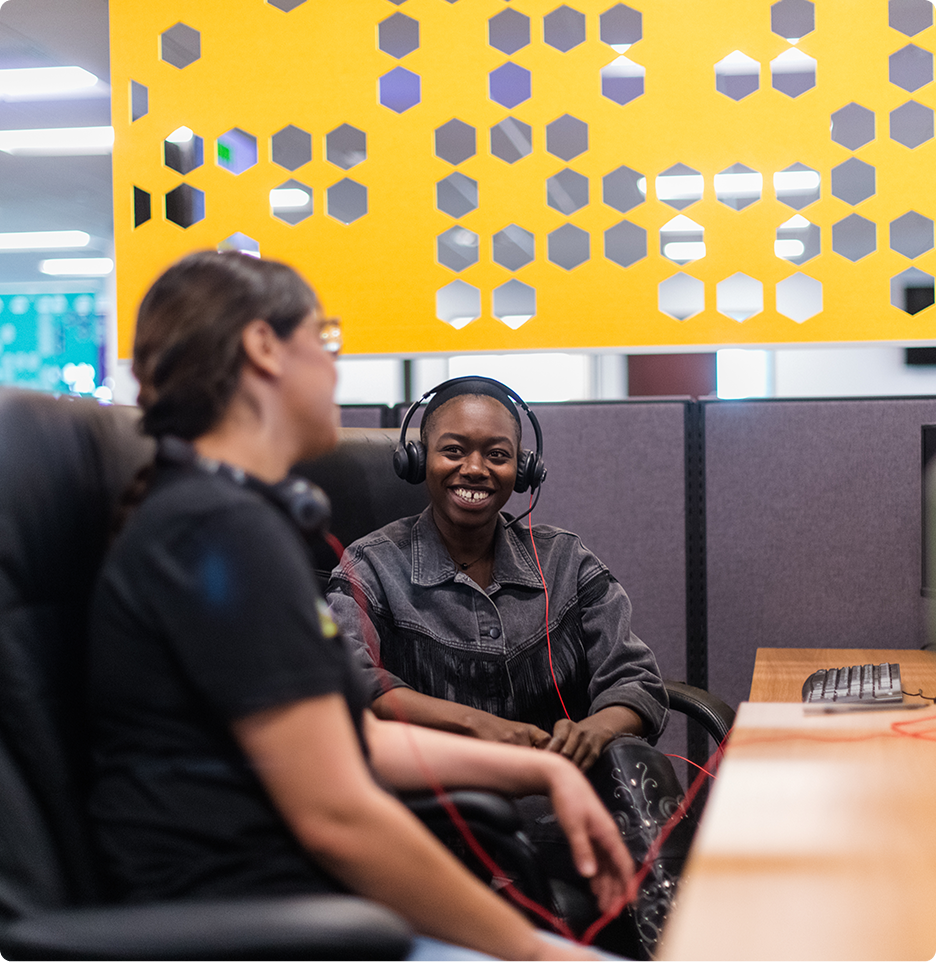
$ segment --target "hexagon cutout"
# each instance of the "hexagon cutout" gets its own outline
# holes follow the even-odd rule
[[[567,52],[582,43],[586,37],[585,15],[580,12],[566,5],[562,5],[544,17],[544,42],[562,52]]]
[[[700,172],[681,163],[677,163],[657,176],[655,184],[657,199],[678,210],[683,209],[702,199],[704,188],[704,178]]]
[[[794,45],[803,37],[815,29],[815,16],[814,3],[809,0],[780,0],[771,6],[771,30]]]
[[[478,182],[456,171],[436,183],[436,201],[438,209],[451,216],[458,218],[478,208]]]
[[[479,258],[479,239],[476,233],[457,225],[450,228],[437,237],[437,258],[439,263],[454,271],[459,272],[477,263]]]
[[[133,193],[134,229],[151,220],[152,213],[151,194],[134,185]]]
[[[889,0],[888,9],[888,22],[891,27],[908,36],[912,36],[931,26],[933,22],[933,8],[929,0]]]
[[[548,234],[548,259],[553,263],[569,271],[579,266],[590,258],[590,238],[587,232],[571,224],[566,224]]]
[[[622,106],[644,94],[646,68],[622,55],[600,70],[601,92],[603,96]]]
[[[140,119],[148,114],[148,87],[135,81],[131,80],[130,86],[131,92],[130,96],[131,116],[131,123]]]
[[[796,210],[800,210],[819,199],[820,195],[821,177],[819,172],[801,163],[797,162],[785,169],[774,174],[773,179],[775,193],[778,200]]]
[[[876,175],[875,168],[868,164],[853,157],[833,168],[831,172],[831,191],[833,195],[852,205],[856,205],[874,195]]]
[[[834,251],[844,257],[855,262],[876,250],[876,225],[871,221],[856,214],[852,214],[832,226],[832,246]]]
[[[763,283],[740,272],[739,272],[718,283],[716,287],[716,307],[718,311],[738,322],[742,322],[763,311]]]
[[[165,195],[165,215],[167,220],[183,228],[187,228],[204,219],[205,215],[205,196],[203,191],[192,187],[188,184],[183,183]]]
[[[625,268],[642,259],[647,255],[647,233],[645,229],[628,221],[624,220],[606,230],[604,236],[604,250],[606,258]]]
[[[489,19],[488,24],[488,32],[489,44],[504,53],[510,55],[528,45],[530,41],[530,18],[509,7]]]
[[[581,209],[589,203],[589,185],[588,178],[568,168],[548,178],[546,183],[547,191],[547,205],[563,214],[569,215]]]
[[[179,22],[161,34],[160,39],[160,53],[161,59],[179,69],[183,69],[200,59],[200,32],[183,23]]]
[[[260,257],[260,249],[259,242],[245,234],[241,232],[236,232],[219,243],[217,247],[218,251],[222,251],[233,250],[251,256]]]
[[[642,13],[622,3],[618,3],[600,15],[599,20],[600,37],[601,41],[609,45],[619,54],[625,53],[631,45],[642,39]]]
[[[421,102],[421,81],[418,75],[402,67],[397,67],[380,77],[378,97],[380,104],[398,113],[403,113]]]
[[[489,95],[492,100],[507,108],[512,108],[531,98],[531,76],[530,71],[513,63],[507,62],[489,73]]]
[[[548,152],[566,161],[570,161],[588,149],[588,124],[568,114],[566,114],[549,123],[546,127],[546,146]]]
[[[535,239],[532,233],[512,223],[496,233],[493,238],[493,261],[503,267],[512,271],[516,271],[532,262],[535,256]]]
[[[435,152],[438,157],[454,165],[458,165],[476,153],[476,133],[475,128],[457,119],[452,119],[435,130]]]
[[[436,314],[439,319],[449,324],[457,330],[466,326],[481,316],[481,297],[479,289],[457,278],[437,291],[436,298]]]
[[[380,50],[399,60],[419,48],[419,22],[398,11],[378,24],[378,46]]]
[[[677,215],[660,228],[660,251],[663,256],[676,263],[682,265],[704,257],[706,253],[703,227],[684,215]]]
[[[890,284],[892,305],[909,314],[914,315],[934,304],[934,280],[933,276],[916,268],[911,267],[892,278]]]
[[[312,188],[294,179],[289,179],[269,192],[269,199],[272,216],[292,226],[301,222],[313,213],[313,193]]]
[[[658,306],[660,311],[678,321],[684,321],[703,311],[705,307],[704,284],[701,280],[681,272],[662,281],[658,287]]]
[[[912,44],[908,45],[889,56],[889,78],[892,83],[910,92],[914,91],[933,81],[933,56],[931,52]]]
[[[763,187],[763,178],[760,173],[741,163],[735,163],[714,176],[714,184],[716,197],[718,201],[735,210],[741,210],[761,199]]]
[[[797,273],[777,283],[776,289],[776,308],[779,313],[798,323],[803,323],[823,310],[823,289],[820,281],[801,273]]]
[[[367,187],[349,178],[344,178],[326,190],[326,207],[328,215],[347,225],[352,223],[367,213],[368,209]]]
[[[852,150],[856,150],[873,140],[875,136],[875,122],[874,113],[865,107],[853,102],[834,112],[831,116],[831,136],[833,141]]]
[[[715,64],[716,89],[737,102],[759,89],[760,63],[737,49],[720,61]]]
[[[645,201],[646,197],[646,179],[644,175],[626,166],[621,166],[602,177],[602,199],[605,204],[622,213],[627,212]]]
[[[771,75],[773,88],[794,99],[816,86],[816,60],[796,48],[790,48],[770,62]]]
[[[181,126],[168,135],[163,144],[164,160],[165,165],[178,173],[185,175],[203,165],[204,159],[203,139],[186,126]]]
[[[821,231],[819,226],[813,224],[798,213],[777,228],[774,246],[774,252],[777,257],[798,265],[802,264],[819,254],[821,247]]]
[[[233,128],[218,138],[216,144],[217,165],[237,176],[256,164],[258,159],[257,138],[239,128]]]
[[[933,220],[914,211],[910,211],[890,222],[890,248],[909,258],[915,258],[933,249],[934,243],[934,224]]]
[[[308,132],[294,125],[288,125],[273,135],[271,139],[271,158],[273,162],[287,170],[293,171],[311,161],[312,155],[312,138]]]
[[[306,2],[306,0],[265,0],[268,4],[284,12],[290,12]]]
[[[342,169],[348,170],[367,159],[367,136],[365,132],[344,122],[326,135],[326,157],[329,162]]]
[[[532,153],[532,131],[529,125],[512,117],[508,117],[492,127],[490,131],[490,148],[493,155],[506,162],[512,164]]]
[[[493,316],[512,329],[517,329],[532,318],[536,312],[536,292],[534,288],[516,279],[512,279],[494,289],[492,298]]]
[[[911,100],[890,112],[890,138],[912,149],[933,138],[934,134],[934,111],[930,108]]]

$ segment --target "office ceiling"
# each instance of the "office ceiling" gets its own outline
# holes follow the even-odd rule
[[[110,156],[15,157],[0,151],[0,231],[84,230],[91,235],[90,246],[75,252],[0,252],[0,284],[27,284],[40,290],[52,280],[38,269],[41,259],[52,256],[113,256],[113,211]],[[0,68],[77,65],[90,71],[107,83],[109,79],[108,0],[0,0]],[[110,124],[110,97],[98,95],[90,98],[20,102],[0,102],[0,130],[51,127],[94,126]]]

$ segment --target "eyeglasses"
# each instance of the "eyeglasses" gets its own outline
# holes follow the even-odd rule
[[[330,353],[335,354],[339,353],[343,344],[341,322],[339,318],[327,318],[320,321],[319,336],[324,350]]]

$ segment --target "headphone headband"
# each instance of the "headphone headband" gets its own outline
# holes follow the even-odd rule
[[[460,376],[443,382],[426,392],[410,406],[402,422],[399,441],[393,455],[394,468],[398,476],[410,483],[417,484],[425,480],[426,462],[426,451],[422,442],[406,441],[406,432],[410,422],[416,411],[425,400],[459,384],[470,382],[484,382],[493,386],[522,408],[532,425],[536,441],[535,452],[525,449],[518,451],[518,469],[514,490],[518,492],[539,488],[546,476],[546,468],[543,459],[543,441],[541,428],[537,419],[524,400],[514,391],[500,381],[485,376]]]

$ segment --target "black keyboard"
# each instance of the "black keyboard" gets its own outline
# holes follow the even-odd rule
[[[802,698],[806,712],[827,712],[900,707],[903,703],[899,663],[885,663],[878,665],[866,664],[819,670],[811,674],[804,683],[802,690]]]

